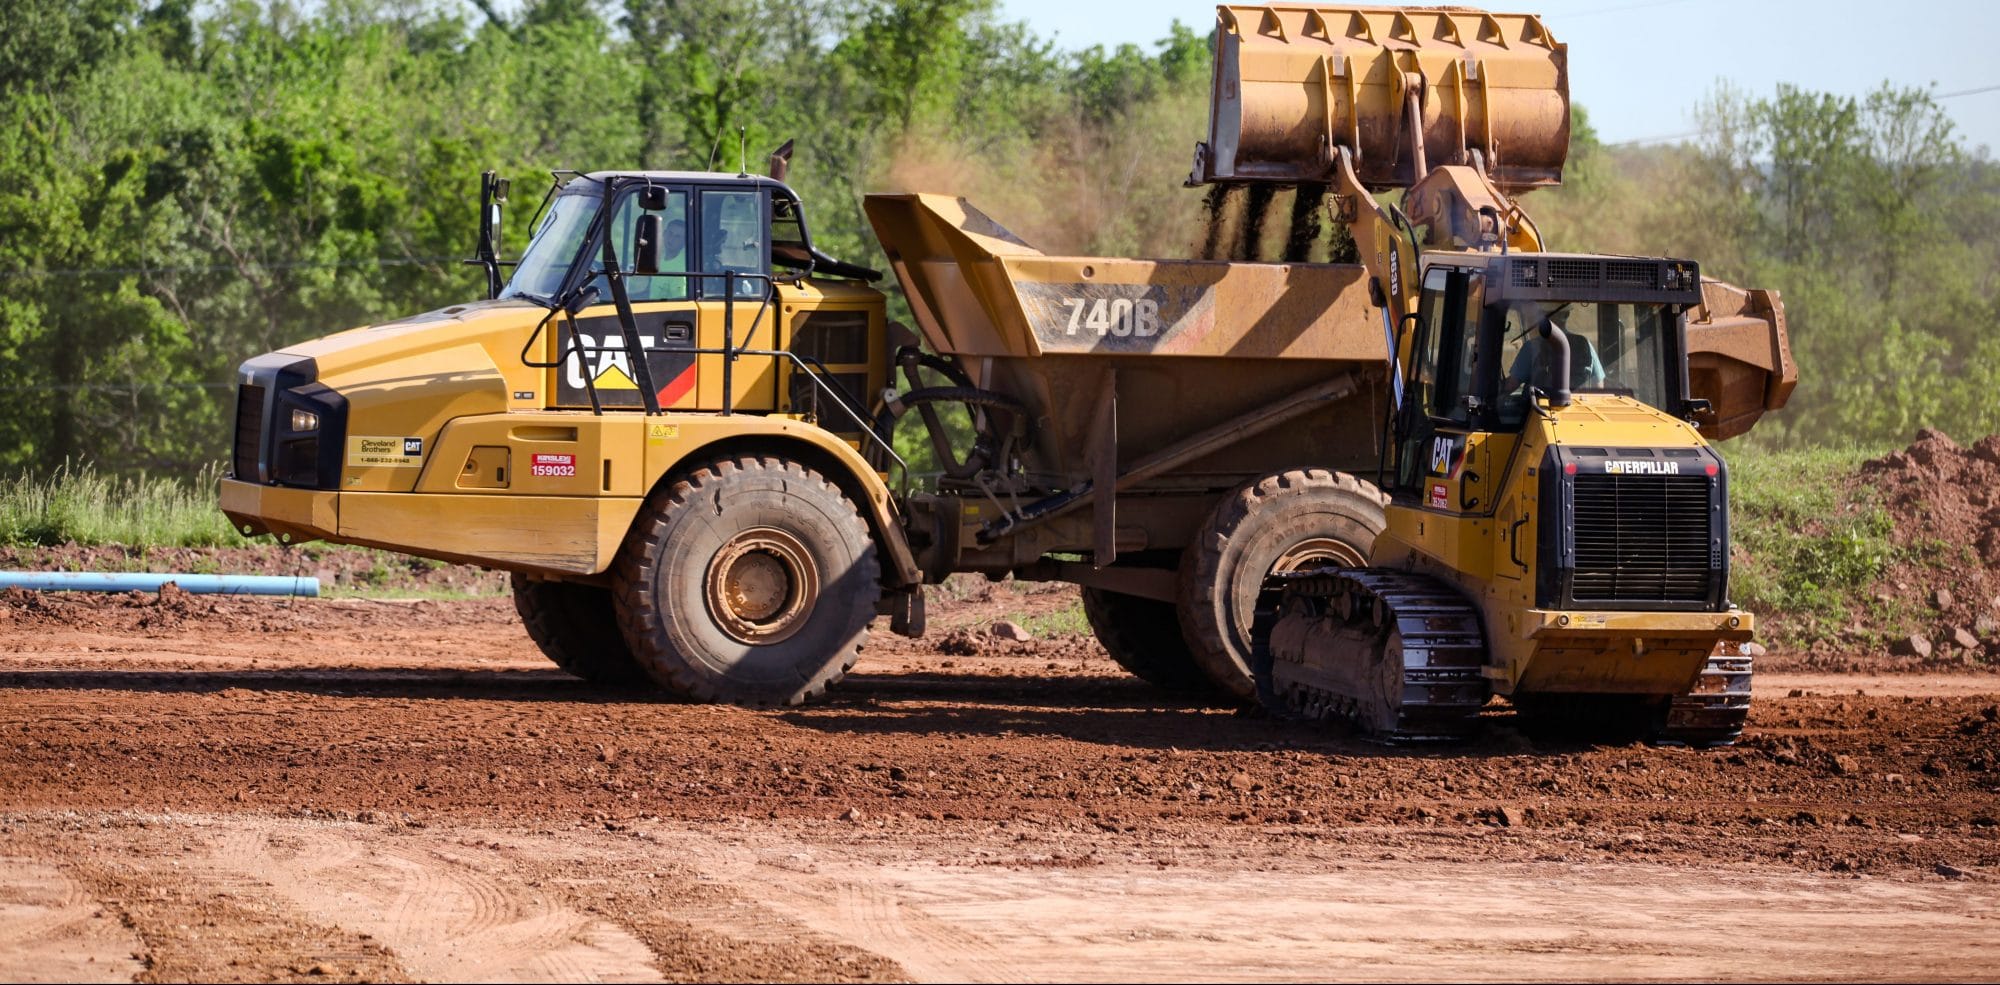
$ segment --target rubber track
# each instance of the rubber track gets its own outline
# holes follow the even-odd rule
[[[1385,646],[1391,625],[1401,633],[1403,656],[1402,692],[1394,727],[1386,732],[1375,731],[1368,704],[1376,696],[1340,693],[1338,683],[1302,664],[1276,660],[1269,653],[1269,629],[1264,629],[1256,639],[1260,695],[1282,715],[1313,721],[1343,721],[1386,740],[1401,742],[1459,738],[1468,732],[1491,691],[1482,671],[1488,651],[1476,608],[1452,586],[1431,577],[1387,569],[1325,569],[1283,577],[1286,601],[1258,620],[1260,627],[1272,627],[1293,598],[1304,596],[1321,619],[1340,619],[1331,604],[1342,591],[1355,593],[1355,619],[1369,622],[1371,606],[1382,606],[1384,614],[1373,645]]]
[[[1750,711],[1753,669],[1751,657],[1740,653],[1739,644],[1723,643],[1708,659],[1693,689],[1671,702],[1664,725],[1653,739],[1658,743],[1699,747],[1719,747],[1733,745],[1742,733]]]

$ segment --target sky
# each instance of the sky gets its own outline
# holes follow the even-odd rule
[[[1989,0],[1931,0],[1910,5],[1831,0],[1810,3],[1761,0],[1534,0],[1490,6],[1497,11],[1540,14],[1555,39],[1568,45],[1572,102],[1585,108],[1604,142],[1646,141],[1685,135],[1698,129],[1692,110],[1722,80],[1757,96],[1769,96],[1780,82],[1841,95],[1862,95],[1887,81],[1899,86],[1934,86],[1938,95],[1986,89],[1940,99],[1969,147],[1984,146],[2000,157],[2000,4]],[[1024,21],[1038,34],[1069,50],[1132,42],[1150,50],[1176,18],[1204,32],[1213,28],[1214,3],[1194,0],[1000,0],[1003,19]],[[1486,7],[1477,0],[1459,0],[1459,4]]]

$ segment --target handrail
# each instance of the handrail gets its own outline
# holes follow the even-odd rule
[[[874,445],[880,448],[897,467],[902,483],[909,483],[911,475],[907,461],[894,450],[893,444],[875,429],[870,412],[852,396],[826,380],[832,375],[822,360],[783,349],[748,349],[748,341],[755,338],[765,312],[774,306],[776,279],[766,274],[739,272],[676,271],[634,276],[667,276],[691,279],[722,279],[725,285],[724,346],[677,348],[674,353],[723,356],[723,416],[734,414],[733,365],[737,357],[784,358],[846,412]],[[531,333],[520,354],[524,365],[534,368],[558,368],[571,358],[611,351],[627,351],[628,341],[622,338],[618,345],[581,345],[574,318],[562,306],[553,306]],[[736,286],[741,281],[762,282],[766,288],[757,297],[758,305],[743,347],[734,341],[735,306],[740,299]],[[538,360],[530,354],[551,319],[558,315],[567,320],[570,329],[568,343],[549,361]],[[582,374],[594,415],[604,413],[591,374]],[[694,302],[705,299],[691,297],[679,300]],[[642,407],[649,415],[655,412],[648,407]]]

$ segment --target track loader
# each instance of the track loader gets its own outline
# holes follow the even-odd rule
[[[1462,733],[1493,692],[1507,696],[1526,715],[1563,724],[1619,724],[1661,740],[1707,745],[1733,741],[1749,709],[1751,615],[1730,604],[1727,467],[1710,441],[1738,433],[1785,402],[1796,379],[1776,293],[1738,290],[1703,278],[1694,260],[1552,252],[1512,194],[1559,182],[1568,140],[1566,52],[1536,17],[1461,10],[1305,7],[1220,7],[1209,140],[1198,148],[1192,183],[1280,183],[1327,188],[1360,253],[1394,359],[1379,480],[1387,493],[1386,526],[1363,565],[1280,576],[1252,631],[1253,666],[1261,699],[1285,715],[1339,719],[1386,738],[1429,738]]]

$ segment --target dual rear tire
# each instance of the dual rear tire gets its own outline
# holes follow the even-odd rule
[[[1385,526],[1384,496],[1372,485],[1347,474],[1321,469],[1296,469],[1267,475],[1236,488],[1217,503],[1179,559],[1177,600],[1168,602],[1085,588],[1084,611],[1099,641],[1120,665],[1146,681],[1175,692],[1212,698],[1225,703],[1252,703],[1256,696],[1250,665],[1250,628],[1259,610],[1275,607],[1280,591],[1270,584],[1271,576],[1332,566],[1363,567],[1376,538]]]

